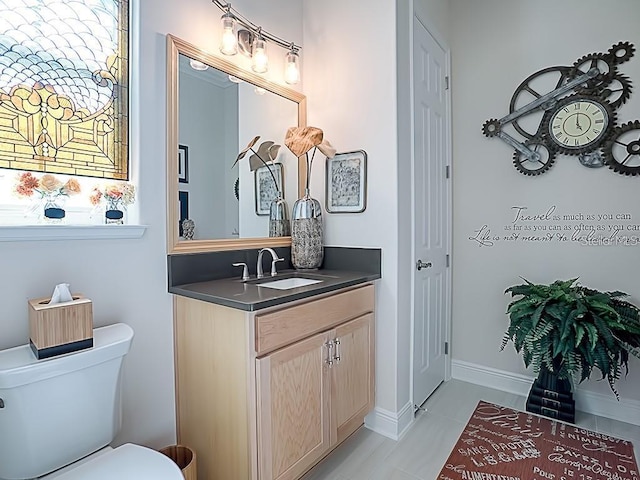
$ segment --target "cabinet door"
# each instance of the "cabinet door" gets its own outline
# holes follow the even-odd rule
[[[363,422],[364,416],[374,407],[374,319],[373,314],[367,314],[339,326],[335,330],[334,351],[335,359],[331,372],[332,377],[331,400],[333,431],[337,433],[336,443],[340,443],[360,426]]]
[[[330,447],[329,388],[328,347],[329,333],[325,332],[296,343],[257,360],[257,383],[259,478],[263,480],[281,480],[297,478],[320,459]]]

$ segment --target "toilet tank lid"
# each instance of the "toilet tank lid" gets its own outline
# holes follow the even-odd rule
[[[127,324],[120,323],[94,329],[93,334],[94,344],[93,348],[42,360],[38,360],[33,353],[29,345],[24,345],[0,351],[0,390],[12,388],[32,383],[108,361],[125,355],[129,350],[133,336],[133,330]]]
[[[78,466],[55,478],[55,480],[111,480],[115,479],[122,480],[184,480],[180,468],[168,457],[154,450],[134,444],[125,444]]]

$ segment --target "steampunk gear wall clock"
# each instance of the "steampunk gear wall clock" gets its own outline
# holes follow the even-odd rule
[[[630,98],[632,85],[628,77],[618,72],[618,66],[634,56],[635,48],[630,42],[618,42],[605,53],[592,53],[580,58],[571,66],[556,66],[543,69],[527,77],[516,89],[510,101],[509,114],[499,119],[489,119],[482,126],[483,134],[489,138],[497,137],[515,149],[513,162],[516,169],[526,175],[540,175],[552,167],[558,154],[577,156],[581,165],[591,168],[607,166],[618,173],[626,175],[640,175],[640,121],[634,121],[616,127],[616,110]],[[506,125],[512,125],[516,132],[526,139],[522,142],[503,130]]]

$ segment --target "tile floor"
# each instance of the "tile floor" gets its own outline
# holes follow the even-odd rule
[[[524,411],[525,397],[455,380],[441,385],[423,406],[427,412],[419,412],[413,425],[400,441],[396,442],[364,428],[359,430],[301,479],[303,480],[435,480],[438,474],[479,400],[484,400]],[[636,459],[640,461],[640,427],[602,417],[576,412],[576,424],[590,430],[629,440],[634,443]]]

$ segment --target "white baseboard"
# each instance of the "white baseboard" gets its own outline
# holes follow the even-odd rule
[[[527,397],[534,378],[529,376],[499,370],[484,366],[458,360],[452,360],[451,371],[452,378]],[[622,399],[618,402],[613,394],[607,395],[583,390],[577,387],[574,396],[577,410],[587,413],[605,417],[640,426],[640,402],[629,399]]]
[[[413,405],[409,402],[398,412],[393,412],[377,407],[365,417],[365,426],[373,431],[396,441],[400,439],[406,432],[414,419]]]
[[[464,381],[469,383],[481,385],[522,396],[527,396],[534,378],[528,376],[499,370],[488,367],[457,360],[452,360],[451,365],[451,376],[456,379]]]

